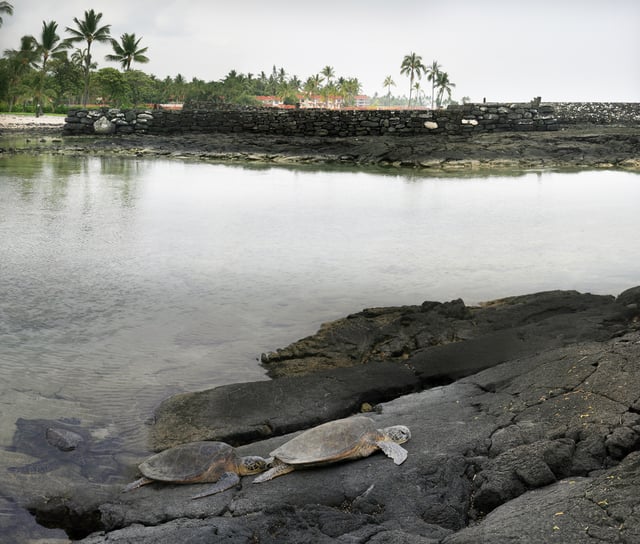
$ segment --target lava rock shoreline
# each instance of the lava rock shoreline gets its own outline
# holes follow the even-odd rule
[[[640,539],[640,511],[637,504],[637,487],[640,483],[640,286],[614,297],[560,290],[508,298],[472,308],[459,301],[365,310],[323,326],[318,333],[262,358],[274,380],[233,385],[168,398],[157,410],[148,431],[155,450],[190,440],[213,439],[235,443],[242,454],[266,455],[303,428],[365,410],[381,426],[407,424],[412,431],[407,462],[395,467],[384,455],[293,473],[256,486],[246,477],[237,488],[200,500],[190,500],[194,486],[154,484],[122,495],[120,485],[67,480],[60,493],[34,494],[27,506],[43,525],[61,527],[83,544],[203,542],[262,543],[413,543],[468,544],[480,542],[631,542]]]
[[[62,125],[38,125],[24,121],[24,125],[0,122],[0,141],[5,140],[0,147],[0,155],[23,154],[48,154],[78,156],[117,156],[158,158],[261,165],[334,165],[350,167],[416,171],[427,174],[470,173],[546,168],[621,168],[633,171],[640,171],[640,128],[635,126],[571,125],[556,131],[526,132],[500,132],[462,135],[434,134],[408,136],[316,137],[287,137],[245,133],[225,134],[192,133],[176,135],[129,134],[96,136],[63,136]]]

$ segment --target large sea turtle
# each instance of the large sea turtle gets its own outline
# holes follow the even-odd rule
[[[218,493],[235,486],[239,481],[241,476],[259,473],[267,469],[267,461],[261,457],[255,456],[241,457],[234,448],[227,443],[212,441],[202,441],[183,444],[163,451],[146,459],[138,467],[143,477],[127,485],[123,491],[127,492],[142,486],[156,481],[180,484],[205,483],[215,482],[215,484],[192,498],[196,499]]]
[[[288,473],[299,468],[309,467],[365,457],[380,449],[398,465],[407,459],[407,451],[399,445],[410,439],[411,435],[408,427],[400,425],[377,429],[373,420],[363,416],[356,416],[325,423],[304,432],[272,451],[271,468],[253,480],[253,483],[260,483]]]

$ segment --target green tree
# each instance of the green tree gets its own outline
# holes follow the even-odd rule
[[[139,45],[142,38],[136,39],[135,33],[131,34],[125,33],[120,36],[120,43],[113,38],[110,41],[115,54],[109,54],[105,56],[106,60],[120,63],[122,68],[126,71],[130,71],[132,62],[143,63],[149,62],[149,58],[145,54],[149,47],[140,48]]]
[[[66,50],[69,46],[68,42],[62,41],[60,37],[57,33],[58,24],[54,21],[44,22],[43,20],[40,41],[34,39],[37,53],[40,57],[40,68],[38,84],[36,91],[36,116],[42,115],[42,105],[45,98],[45,91],[44,87],[47,70],[47,64],[50,58],[57,58],[66,57]]]
[[[136,106],[140,104],[151,103],[155,104],[162,101],[162,96],[154,78],[139,70],[129,70],[123,73],[127,89],[127,105]]]
[[[4,55],[8,62],[7,68],[8,78],[8,93],[9,111],[11,112],[17,100],[24,99],[33,94],[28,81],[29,76],[33,71],[36,66],[37,56],[36,44],[33,36],[26,35],[21,38],[20,45],[20,49],[15,50],[9,49],[4,51]]]
[[[323,75],[326,80],[326,84],[323,90],[322,89],[322,94],[325,99],[325,104],[328,108],[329,97],[336,94],[336,88],[332,85],[332,80],[335,76],[335,72],[333,67],[327,65],[321,70],[321,74]]]
[[[422,62],[422,57],[413,52],[405,56],[401,64],[401,68],[400,72],[402,75],[406,75],[410,78],[409,107],[411,107],[412,92],[414,87],[414,79],[420,79],[426,68]]]
[[[52,58],[49,64],[49,80],[47,84],[51,90],[55,105],[76,103],[80,101],[83,88],[83,71],[82,67],[70,60],[65,56],[60,58]]]
[[[92,85],[95,92],[101,96],[104,102],[114,106],[122,106],[126,101],[129,88],[123,73],[114,68],[108,67],[97,71],[92,81]]]
[[[0,1],[0,14],[4,14],[13,15],[13,5],[6,1]],[[4,21],[3,20],[2,16],[0,16],[0,27],[2,26]]]
[[[323,75],[327,82],[327,85],[331,85],[332,81],[332,78],[336,77],[335,76],[335,72],[333,67],[332,67],[328,65],[321,70],[321,75]]]
[[[424,94],[421,89],[420,81],[416,81],[418,82],[415,82],[413,88],[415,91],[416,102],[420,104],[421,107],[423,105],[422,98]]]
[[[319,94],[323,80],[322,76],[319,74],[314,74],[316,75],[309,76],[305,82],[303,87],[303,91],[307,96],[308,99],[311,99],[311,97]]]
[[[361,88],[361,84],[357,78],[341,78],[340,89],[340,93],[344,100],[345,105],[350,106],[355,106],[355,98],[360,92]]]
[[[438,90],[437,99],[437,104],[439,108],[442,104],[443,94],[446,92],[449,100],[451,99],[451,92],[453,87],[456,85],[449,80],[449,75],[445,72],[440,72],[437,79],[436,86]]]
[[[431,108],[433,109],[434,105],[435,91],[436,84],[441,67],[435,59],[430,66],[426,70],[427,80],[431,82],[432,89],[431,96]]]
[[[388,108],[390,106],[391,94],[391,87],[396,85],[392,78],[392,76],[388,75],[385,79],[383,83],[383,86],[387,88],[387,104]]]
[[[77,28],[66,27],[66,31],[72,35],[67,39],[68,43],[73,43],[86,41],[87,45],[86,52],[84,56],[85,61],[84,88],[82,104],[86,106],[88,101],[91,63],[91,46],[93,42],[106,42],[110,40],[110,25],[99,26],[102,17],[102,13],[97,13],[92,9],[84,12],[84,19],[73,18]]]

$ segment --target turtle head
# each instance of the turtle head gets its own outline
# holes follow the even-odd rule
[[[406,442],[411,438],[411,434],[409,428],[403,425],[397,425],[395,426],[388,427],[380,430],[388,439],[398,444],[401,444]]]
[[[258,456],[246,456],[241,458],[240,468],[242,475],[246,475],[255,474],[265,471],[268,467],[268,460]]]

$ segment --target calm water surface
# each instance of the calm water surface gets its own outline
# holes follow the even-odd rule
[[[534,172],[510,177],[436,178],[340,171],[242,167],[150,160],[14,156],[0,159],[0,419],[0,448],[11,444],[17,418],[77,418],[101,437],[121,437],[125,450],[145,452],[145,421],[164,397],[180,391],[201,389],[233,382],[266,379],[257,359],[261,352],[275,349],[314,332],[321,323],[370,306],[408,304],[461,297],[468,303],[550,289],[574,289],[612,295],[640,283],[640,175],[615,171],[570,173]],[[0,469],[30,461],[17,453],[0,452]]]

